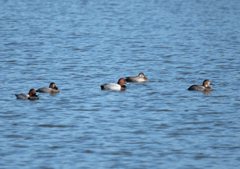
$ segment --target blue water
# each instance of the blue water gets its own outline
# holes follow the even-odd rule
[[[240,4],[238,0],[186,1],[173,0],[127,1],[115,1],[73,0],[67,1],[13,0],[0,2],[0,92],[1,96],[0,101],[1,108],[0,113],[0,168],[39,168],[43,169],[58,168],[96,168],[101,169],[112,168],[137,169],[156,168],[216,168],[220,169],[233,168],[239,168],[240,162],[240,98],[239,94],[240,74]],[[137,76],[142,71],[150,81],[145,83],[128,83],[126,91],[101,91],[99,84],[116,83],[120,77]],[[60,90],[57,94],[39,94],[40,99],[35,101],[17,100],[14,94],[26,93],[32,88],[36,89],[49,86],[50,82],[55,82]],[[213,91],[207,93],[188,91],[188,87],[194,84],[202,84],[204,79],[209,79],[213,84]]]

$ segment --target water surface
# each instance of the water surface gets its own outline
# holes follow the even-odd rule
[[[1,98],[0,123],[0,153],[1,157],[0,164],[2,168],[120,168],[128,169],[137,168],[216,168],[220,169],[231,168],[238,168],[240,164],[240,130],[239,119],[240,99],[239,94],[240,66],[240,5],[237,0],[203,1],[152,0],[148,1],[75,1],[27,1],[2,1],[0,7],[0,66],[1,70],[0,87]],[[150,82],[145,83],[129,83],[125,92],[112,91],[101,91],[98,84],[116,83],[119,78],[136,75],[141,72],[145,73]],[[36,89],[49,86],[50,82],[55,82],[61,92],[56,94],[39,94],[40,99],[35,101],[17,100],[13,94],[20,93],[26,93],[32,88]],[[210,93],[192,92],[186,89],[192,84],[202,84],[204,79],[209,79],[214,85]]]

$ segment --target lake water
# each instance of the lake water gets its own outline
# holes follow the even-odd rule
[[[240,168],[240,98],[239,94],[240,76],[240,4],[238,0],[195,0],[191,1],[177,0],[149,0],[117,1],[76,0],[62,1],[19,0],[5,1],[1,0],[0,7],[0,102],[1,106],[0,115],[0,168],[6,169],[19,168],[37,168],[44,169],[67,168],[90,168],[95,169],[122,168],[126,169],[169,168],[210,168],[219,169]],[[120,77],[137,76],[142,71],[150,81],[146,83],[128,83],[126,91],[101,91],[99,84],[116,83]],[[53,94],[39,94],[40,99],[35,101],[17,100],[14,94],[26,93],[32,88],[36,89],[49,86],[50,82],[55,82],[61,93]],[[207,93],[188,91],[189,85],[200,84],[206,79],[211,79],[213,91]]]

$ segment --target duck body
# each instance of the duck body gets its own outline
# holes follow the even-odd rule
[[[104,90],[121,90],[122,87],[118,84],[114,83],[110,83],[102,85],[101,84],[101,89]]]
[[[144,74],[143,73],[139,73],[139,75],[137,76],[126,77],[126,81],[129,82],[138,82],[139,83],[148,82],[148,80]]]
[[[200,91],[204,91],[205,89],[205,87],[200,85],[193,85],[189,87],[188,90],[193,90]]]
[[[14,95],[18,98],[16,99],[24,99],[24,100],[29,98],[30,96],[30,95],[26,93],[22,93],[20,94],[16,94]]]
[[[44,93],[58,93],[59,91],[59,89],[54,89],[46,87],[41,88],[37,89],[36,93],[37,92]]]

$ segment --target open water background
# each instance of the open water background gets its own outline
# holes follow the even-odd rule
[[[100,169],[115,168],[133,169],[160,168],[216,168],[220,169],[239,168],[240,164],[240,99],[239,95],[240,75],[240,4],[238,0],[169,0],[134,0],[126,1],[88,0],[50,1],[35,0],[31,1],[23,0],[0,0],[0,106],[0,168],[38,168],[42,169],[61,168],[96,168]],[[142,84],[132,83],[127,85],[128,89],[124,92],[112,91],[101,91],[98,85],[112,82],[116,83],[119,78],[137,75],[140,71],[144,73],[150,81]],[[47,87],[51,82],[55,82],[61,92],[57,94],[40,94],[40,99],[35,101],[17,100],[13,94],[20,93],[26,93],[32,88]],[[209,79],[214,84],[213,91],[207,93],[186,91],[189,86],[195,84],[202,84],[203,79]]]

